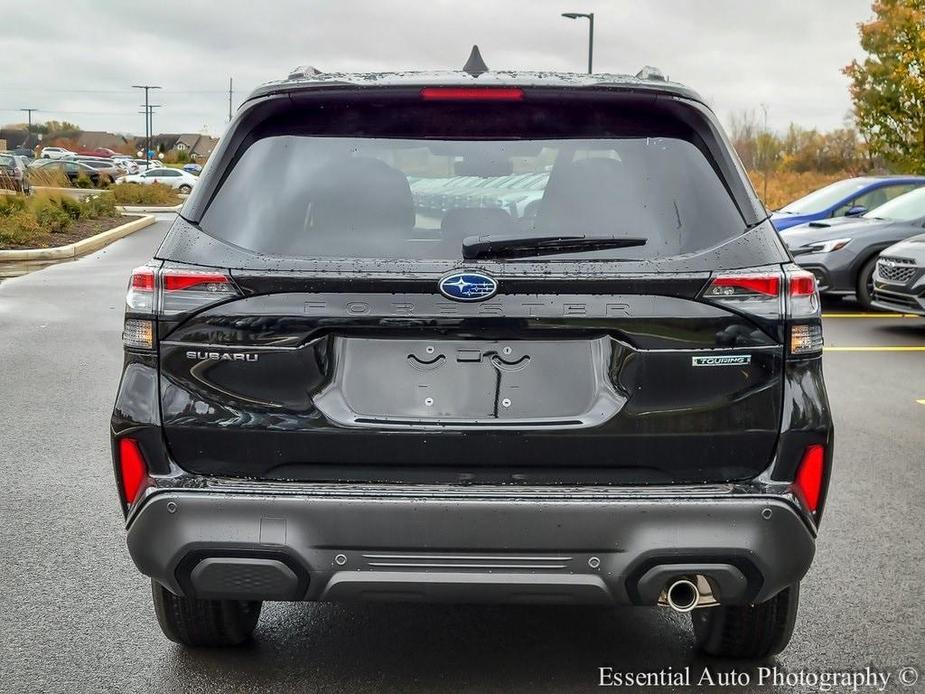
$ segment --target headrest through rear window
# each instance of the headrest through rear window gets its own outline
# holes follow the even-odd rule
[[[620,160],[607,158],[590,158],[573,162],[552,173],[537,212],[534,228],[545,233],[578,233],[605,234],[619,233],[620,220],[627,218],[628,211],[639,203],[633,178]]]
[[[415,215],[410,186],[404,174],[378,159],[363,157],[353,157],[333,161],[319,168],[314,175],[308,192],[309,204],[308,218],[310,228],[322,231],[365,231],[407,229],[414,227]]]

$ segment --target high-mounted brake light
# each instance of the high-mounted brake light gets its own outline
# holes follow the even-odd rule
[[[128,505],[132,504],[137,498],[142,489],[147,486],[148,478],[148,469],[143,455],[137,442],[131,438],[121,438],[119,442],[119,465],[121,484],[121,489],[124,502]]]
[[[713,279],[705,294],[707,296],[726,297],[737,296],[760,295],[768,297],[775,297],[779,296],[781,277],[776,273],[761,274],[721,275]]]
[[[825,446],[818,444],[807,446],[798,468],[794,485],[801,493],[804,501],[809,511],[815,514],[819,510],[825,474]]]
[[[422,99],[428,101],[521,101],[524,97],[523,89],[517,88],[483,87],[428,87],[422,89],[420,93]]]

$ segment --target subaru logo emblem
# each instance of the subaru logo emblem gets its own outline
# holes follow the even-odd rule
[[[461,271],[447,276],[439,281],[439,290],[444,296],[457,301],[480,301],[488,299],[495,295],[497,291],[497,282],[492,278],[479,272]]]

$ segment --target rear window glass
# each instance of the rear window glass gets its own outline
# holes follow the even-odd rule
[[[669,257],[707,249],[744,232],[745,223],[729,194],[701,150],[688,140],[671,137],[630,137],[591,139],[471,140],[364,137],[360,138],[288,134],[265,137],[251,144],[229,172],[199,223],[205,232],[248,250],[275,256],[315,258],[461,259],[463,239],[470,236],[573,235],[611,235],[646,238],[645,246],[546,256],[545,261],[576,257],[601,260]]]

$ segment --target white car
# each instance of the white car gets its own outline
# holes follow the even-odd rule
[[[130,159],[124,158],[114,158],[113,159],[114,164],[122,170],[126,174],[132,175],[139,173],[139,167],[135,162]]]
[[[46,159],[60,159],[75,155],[75,153],[65,148],[57,147],[43,147],[40,157]]]
[[[149,169],[158,168],[163,168],[164,166],[159,160],[155,159],[151,159],[147,160],[140,158],[136,159],[132,159],[133,163],[137,166],[139,171],[143,172]]]
[[[198,181],[197,177],[187,172],[177,169],[165,167],[151,169],[137,174],[120,177],[116,183],[128,182],[145,184],[160,183],[168,186],[182,193],[190,193]]]

